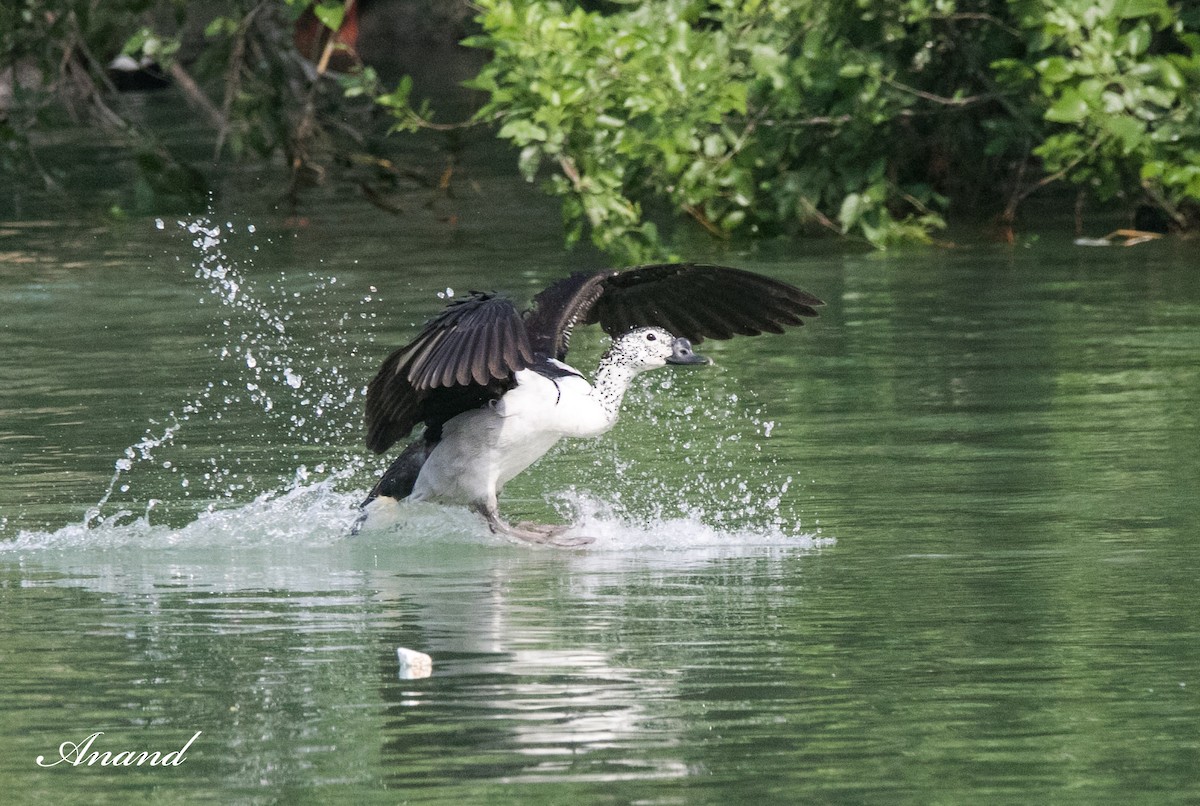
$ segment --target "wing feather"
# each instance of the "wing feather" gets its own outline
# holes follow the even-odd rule
[[[606,332],[615,337],[637,326],[659,326],[697,343],[706,338],[726,339],[736,335],[757,335],[764,332],[781,333],[785,326],[801,326],[805,317],[815,317],[822,300],[785,282],[740,269],[704,264],[660,264],[639,267],[606,275],[600,281],[604,290],[587,314],[586,321],[599,323]]]
[[[617,273],[611,269],[592,272],[577,272],[552,284],[534,297],[532,307],[525,313],[525,324],[533,349],[540,354],[562,360],[566,357],[573,328],[578,324],[583,324],[596,302],[605,291],[603,281]]]
[[[513,374],[531,365],[534,356],[522,321],[511,301],[493,294],[475,294],[454,302],[428,322],[413,341],[391,353],[368,386],[365,413],[368,448],[382,453],[421,422],[440,423],[501,393],[512,384]]]
[[[475,293],[450,305],[427,324],[412,342],[389,355],[368,387],[366,406],[367,446],[380,453],[422,422],[434,429],[457,414],[496,398],[512,385],[514,373],[533,365],[535,353],[564,361],[575,325],[597,323],[613,338],[640,326],[657,326],[697,343],[704,340],[783,332],[786,327],[804,325],[804,319],[817,316],[822,300],[787,283],[740,269],[704,264],[674,263],[576,273],[554,283],[534,297],[532,308],[520,317],[509,300],[495,295]]]
[[[658,326],[698,343],[706,338],[725,339],[740,335],[783,332],[785,326],[802,326],[804,318],[817,316],[817,307],[823,304],[818,298],[790,284],[740,269],[704,264],[661,264],[636,267],[622,271],[609,270],[576,273],[549,286],[534,298],[533,305],[524,318],[534,351],[564,360],[573,326],[598,322],[607,334],[615,337],[639,326]]]

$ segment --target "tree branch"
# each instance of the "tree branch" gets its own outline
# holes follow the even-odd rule
[[[189,104],[203,113],[209,118],[210,122],[219,132],[223,132],[225,125],[225,119],[221,113],[207,96],[188,72],[178,61],[172,60],[168,68],[168,72],[183,94]]]

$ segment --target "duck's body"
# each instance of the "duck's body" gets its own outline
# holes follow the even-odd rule
[[[482,514],[492,530],[531,542],[577,545],[588,540],[559,538],[566,527],[505,523],[498,514],[498,496],[505,484],[535,462],[564,437],[599,437],[614,426],[628,385],[638,373],[668,364],[708,363],[692,352],[687,333],[697,340],[782,330],[782,324],[802,325],[801,316],[815,316],[819,300],[791,286],[736,269],[676,264],[571,276],[536,296],[534,308],[521,317],[506,298],[480,293],[453,304],[427,324],[418,338],[389,357],[367,390],[368,446],[382,452],[423,421],[425,432],[396,459],[367,498],[358,527],[368,518],[371,503],[379,498],[424,500],[466,505]],[[594,384],[563,361],[573,325],[597,320],[615,339],[597,370]],[[681,279],[711,286],[716,299],[675,302]]]
[[[591,384],[574,370],[551,378],[532,368],[515,372],[515,386],[492,404],[460,414],[445,423],[439,441],[430,453],[414,483],[411,499],[474,505],[492,500],[506,484],[547,452],[563,437],[590,437],[602,435],[616,423],[599,402]]]

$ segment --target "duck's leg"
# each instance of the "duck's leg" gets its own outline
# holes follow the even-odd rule
[[[537,524],[526,522],[514,526],[506,522],[500,517],[497,506],[480,503],[471,507],[483,517],[492,533],[506,535],[529,543],[567,548],[584,546],[593,542],[593,538],[584,536],[572,537],[561,537],[562,533],[568,530],[570,526],[560,525]]]
[[[521,521],[514,527],[510,527],[520,530],[545,535],[548,537],[554,537],[566,532],[571,526],[563,524],[543,524],[530,521]]]

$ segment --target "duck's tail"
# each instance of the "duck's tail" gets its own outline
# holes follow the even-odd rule
[[[358,534],[368,518],[368,506],[378,498],[384,497],[398,501],[408,497],[412,492],[421,469],[437,442],[428,440],[424,435],[408,445],[394,461],[360,505],[360,514],[351,528],[351,534]]]

